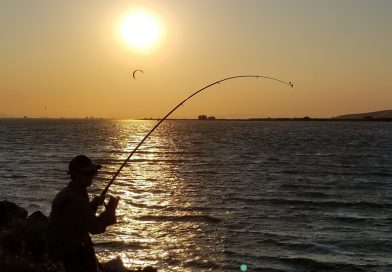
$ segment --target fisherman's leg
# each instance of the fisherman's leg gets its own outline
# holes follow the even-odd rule
[[[79,249],[79,250],[65,253],[62,259],[64,267],[66,272],[84,272],[83,261],[83,251]]]
[[[85,247],[80,247],[78,250],[65,254],[63,258],[63,264],[66,272],[98,272],[96,259],[94,250],[92,246],[83,246]]]
[[[97,260],[93,246],[92,242],[91,244],[86,245],[84,248],[84,263],[85,271],[88,272],[96,272],[98,271],[97,264],[98,264]]]

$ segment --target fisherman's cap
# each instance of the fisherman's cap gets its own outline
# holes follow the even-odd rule
[[[98,164],[93,164],[90,158],[84,155],[79,155],[75,157],[70,161],[68,169],[68,174],[77,172],[81,172],[92,171],[97,172],[102,166]]]

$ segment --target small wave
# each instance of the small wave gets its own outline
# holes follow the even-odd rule
[[[178,222],[199,222],[218,223],[222,221],[223,220],[207,215],[194,215],[174,216],[153,216],[150,215],[146,216],[142,216],[135,219],[142,221],[150,221],[163,222],[167,221]]]
[[[165,210],[168,211],[187,211],[191,212],[202,211],[210,211],[213,209],[210,207],[205,207],[195,206],[185,207],[171,206],[169,207],[165,207]]]
[[[30,203],[32,204],[28,204],[28,208],[30,209],[34,209],[32,208],[37,209],[41,207],[41,206],[35,203]]]
[[[388,177],[392,176],[392,173],[388,172],[383,172],[361,171],[357,171],[355,172],[350,169],[356,167],[349,165],[344,165],[342,166],[338,166],[343,168],[340,172],[340,169],[335,167],[335,171],[330,171],[323,169],[324,170],[312,171],[307,169],[301,170],[284,170],[276,172],[278,174],[282,174],[280,173],[291,175],[302,175],[306,174],[323,175],[329,175],[350,176],[371,177]],[[348,170],[343,170],[343,169],[347,169]]]
[[[285,170],[281,171],[281,173],[288,174],[294,174],[292,175],[299,174],[303,174],[307,172],[306,170]]]
[[[363,239],[359,240],[353,240],[339,241],[335,243],[339,244],[342,247],[349,248],[353,250],[360,248],[362,248],[372,252],[383,252],[383,253],[392,251],[392,246],[389,240],[385,239],[381,240],[370,239],[366,240]]]
[[[204,176],[205,175],[215,175],[220,173],[217,171],[211,170],[204,168],[202,170],[196,169],[188,171],[182,171],[182,173],[189,174],[195,174]]]
[[[300,189],[309,188],[310,186],[304,184],[298,185],[300,184],[281,184],[279,187],[283,189],[293,189],[295,190]]]
[[[212,261],[206,260],[193,260],[185,262],[185,267],[195,268],[208,269],[219,269],[220,267],[218,264]]]
[[[381,203],[362,201],[353,202],[333,201],[314,201],[310,200],[290,199],[281,199],[269,198],[271,199],[265,198],[267,199],[261,199],[257,201],[271,203],[278,205],[300,205],[325,207],[330,208],[342,208],[353,207],[366,209],[367,208],[379,208],[392,207],[392,204],[388,203]]]
[[[293,257],[289,258],[279,258],[283,261],[291,265],[296,269],[300,268],[302,269],[306,269],[305,271],[341,271],[349,271],[364,272],[368,271],[366,268],[366,270],[357,265],[346,263],[338,263],[326,262],[318,261],[313,259],[301,257]]]
[[[116,241],[106,241],[102,242],[95,242],[94,245],[107,248],[117,248],[136,249],[142,249],[149,248],[144,244],[134,242]]]
[[[166,154],[183,155],[201,155],[205,154],[203,152],[189,151],[154,151],[142,150],[135,153],[142,154]]]
[[[190,159],[158,159],[154,158],[148,159],[150,158],[146,158],[140,157],[142,158],[135,158],[131,160],[134,163],[138,162],[139,163],[160,163],[175,164],[188,163],[193,161]],[[124,161],[121,159],[114,159],[112,160],[100,160],[99,163],[104,165],[107,166],[115,166],[119,165]]]
[[[285,242],[278,241],[274,239],[270,238],[265,239],[261,242],[269,246],[283,248],[290,250],[298,251],[303,252],[309,252],[313,254],[329,255],[336,256],[340,255],[353,256],[354,254],[350,252],[346,252],[339,249],[338,247],[330,245],[315,243]]]
[[[356,255],[353,253],[344,251],[335,246],[331,245],[315,243],[289,243],[285,245],[287,245],[291,248],[298,250],[310,252],[313,254],[332,255],[336,256],[337,255],[342,255],[351,256]]]
[[[375,218],[362,217],[352,216],[331,216],[330,219],[335,220],[340,223],[357,224],[364,223],[368,223],[369,221],[376,220]]]
[[[159,209],[163,209],[167,208],[165,206],[153,205],[149,205],[141,203],[129,202],[128,204],[135,207],[151,209],[154,210]]]
[[[328,194],[320,192],[300,192],[295,195],[303,197],[318,198],[329,198],[330,196]]]
[[[160,163],[175,164],[184,163],[188,163],[192,161],[193,160],[185,159],[155,159],[139,158],[135,158],[137,159],[132,159],[132,162],[135,163],[147,163],[151,164]]]
[[[8,179],[17,179],[22,178],[26,178],[29,176],[23,175],[14,174],[12,175],[3,175],[3,178]]]
[[[258,204],[266,201],[262,198],[256,198],[238,197],[227,197],[225,200],[226,202],[231,203],[236,202],[253,203]]]

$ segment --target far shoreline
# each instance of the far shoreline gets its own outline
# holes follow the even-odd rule
[[[392,122],[392,118],[373,118],[369,117],[359,118],[318,118],[304,117],[300,118],[296,117],[283,117],[275,118],[269,117],[267,118],[219,118],[208,120],[202,120],[195,118],[169,118],[165,120],[170,121],[188,121],[209,122],[232,121],[251,121],[255,122],[260,121],[269,121],[273,122],[280,121],[321,122]],[[32,120],[30,121],[37,120],[51,120],[55,121],[59,120],[70,121],[74,120],[87,121],[114,120],[128,120],[151,121],[159,121],[162,119],[156,118],[98,118],[86,117],[88,118],[66,117],[0,117],[0,120]]]

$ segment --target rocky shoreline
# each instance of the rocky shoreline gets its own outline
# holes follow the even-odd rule
[[[10,201],[4,200],[0,202],[0,271],[5,272],[65,272],[61,263],[50,260],[45,249],[46,232],[49,219],[41,211],[36,211],[30,214],[23,208]],[[106,263],[100,264],[102,272],[134,272],[138,271],[151,272],[159,271],[157,269],[150,266],[143,268],[138,268],[131,270],[124,267],[122,260],[118,258],[110,261]]]

